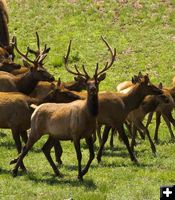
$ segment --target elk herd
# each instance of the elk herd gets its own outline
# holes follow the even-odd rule
[[[14,37],[10,43],[8,28],[8,14],[6,8],[6,1],[0,0],[0,128],[5,129],[11,129],[12,134],[18,154],[17,158],[11,160],[10,164],[16,164],[12,172],[13,176],[17,176],[19,168],[26,170],[23,160],[32,147],[43,135],[47,134],[48,138],[45,144],[43,145],[42,150],[53,170],[56,176],[62,176],[51,156],[51,149],[54,147],[56,162],[62,164],[61,156],[63,151],[60,141],[65,140],[71,140],[75,148],[78,162],[78,179],[83,181],[83,177],[87,172],[95,156],[94,149],[94,145],[97,135],[99,143],[99,148],[97,154],[97,161],[101,162],[103,150],[111,129],[110,144],[113,147],[113,138],[117,133],[125,145],[128,151],[131,160],[135,163],[139,163],[134,152],[134,148],[137,143],[136,140],[138,135],[142,139],[148,138],[152,153],[156,155],[156,148],[155,143],[159,143],[158,134],[161,116],[162,116],[168,127],[172,140],[175,140],[171,125],[175,126],[175,121],[172,114],[175,98],[175,87],[165,88],[160,84],[157,86],[151,83],[148,74],[144,75],[140,72],[131,79],[133,80],[123,82],[118,85],[115,92],[99,92],[99,84],[106,78],[106,73],[111,67],[115,61],[116,57],[116,49],[111,48],[105,38],[101,38],[110,54],[110,60],[100,70],[98,62],[94,68],[93,76],[90,76],[84,64],[80,69],[76,64],[73,68],[69,64],[69,55],[71,51],[72,40],[70,41],[64,61],[65,68],[70,74],[74,75],[74,81],[62,83],[60,79],[56,82],[53,75],[50,74],[44,66],[43,62],[46,58],[50,50],[46,45],[42,48],[40,44],[40,39],[37,32],[36,35],[37,51],[27,47],[26,53],[22,53],[18,46],[16,37]],[[80,139],[85,139],[89,152],[89,158],[85,167],[82,168],[81,163],[82,157],[80,143]],[[152,119],[153,113],[156,113],[156,125],[154,138],[153,142],[148,127]],[[15,62],[15,53],[17,53],[23,58],[23,66]],[[145,126],[143,120],[148,113],[148,120]],[[22,148],[22,141],[26,144]],[[128,130],[126,135],[125,128]]]

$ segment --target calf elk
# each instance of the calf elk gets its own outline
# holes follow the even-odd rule
[[[37,107],[32,116],[31,121],[31,130],[28,141],[17,160],[17,163],[13,171],[13,175],[16,176],[20,165],[23,159],[31,148],[43,135],[47,133],[49,134],[49,138],[45,144],[42,149],[47,159],[52,167],[54,171],[57,176],[61,176],[61,175],[53,161],[50,154],[50,150],[55,145],[55,140],[73,140],[74,146],[75,147],[78,161],[78,179],[82,180],[84,175],[86,174],[92,161],[94,157],[93,140],[92,135],[96,128],[96,118],[98,114],[98,86],[101,81],[105,79],[106,76],[105,71],[109,69],[112,65],[115,59],[116,51],[115,49],[114,52],[111,63],[107,62],[105,66],[102,70],[98,72],[98,62],[97,64],[93,78],[90,78],[83,64],[83,67],[82,65],[83,73],[75,66],[75,71],[72,71],[68,66],[68,57],[70,52],[71,44],[71,40],[70,42],[67,54],[65,58],[65,65],[68,72],[72,74],[77,75],[85,80],[87,91],[87,100],[80,100],[67,104],[42,104],[41,106]],[[90,155],[88,162],[84,169],[81,169],[81,162],[82,156],[80,148],[80,138],[85,138],[89,149]],[[106,41],[102,38],[106,45]]]

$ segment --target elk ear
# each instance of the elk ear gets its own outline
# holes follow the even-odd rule
[[[101,74],[97,79],[99,83],[100,82],[103,81],[106,77],[106,73]]]
[[[135,74],[133,78],[132,76],[132,83],[135,84],[140,80],[138,78]]]
[[[60,88],[62,84],[61,81],[60,76],[57,82],[57,88]]]
[[[76,76],[78,77],[74,77],[74,80],[78,82],[85,82],[87,80],[85,78],[81,76]]]
[[[163,89],[163,85],[161,81],[158,86],[159,89]]]
[[[52,91],[53,90],[56,88],[56,87],[54,83],[52,82],[50,86]]]
[[[49,52],[51,48],[50,47],[46,49],[45,52],[45,53],[49,53]]]
[[[144,78],[144,82],[147,86],[149,82],[149,78],[148,75],[145,75]]]
[[[139,77],[143,77],[143,75],[141,71],[139,71],[138,76]]]
[[[31,66],[27,61],[23,59],[22,62],[23,60],[23,65],[27,68],[31,68]]]

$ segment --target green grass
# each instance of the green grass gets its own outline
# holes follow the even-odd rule
[[[11,37],[16,34],[18,41],[18,46],[24,51],[28,45],[35,49],[35,31],[39,32],[42,44],[47,43],[51,50],[48,56],[46,65],[49,71],[64,81],[72,80],[72,76],[65,71],[62,60],[67,48],[70,39],[74,40],[70,58],[71,64],[78,62],[80,67],[83,62],[92,75],[97,62],[99,62],[101,68],[109,57],[109,53],[100,38],[101,34],[108,40],[112,47],[117,47],[117,59],[114,65],[107,73],[107,78],[100,85],[101,90],[115,90],[116,85],[120,82],[126,80],[130,80],[132,76],[140,71],[149,73],[153,83],[163,82],[164,85],[171,86],[174,73],[175,61],[175,31],[174,27],[175,19],[175,0],[140,0],[140,4],[135,4],[136,1],[97,0],[92,1],[74,0],[26,0],[9,0],[9,16],[10,18],[9,29]],[[0,199],[62,199],[72,197],[77,200],[80,199],[106,199],[111,200],[115,199],[126,200],[159,200],[159,189],[160,185],[165,185],[174,184],[175,178],[175,170],[174,159],[175,145],[169,142],[170,139],[168,131],[164,123],[162,122],[160,132],[161,144],[157,146],[158,156],[153,158],[149,145],[147,141],[143,142],[136,147],[136,153],[141,165],[135,167],[130,160],[124,145],[115,139],[115,149],[111,150],[108,143],[103,157],[103,161],[99,166],[95,158],[86,176],[83,183],[79,183],[77,179],[77,162],[75,152],[72,142],[63,142],[63,165],[59,170],[65,175],[63,179],[54,177],[53,172],[46,160],[44,156],[39,150],[47,138],[44,138],[36,144],[34,148],[25,159],[25,163],[28,169],[28,174],[20,173],[19,177],[13,178],[10,173],[12,166],[9,165],[9,161],[16,156],[16,152],[13,140],[10,131],[1,130],[7,135],[0,135]],[[82,140],[83,165],[88,158],[88,151]],[[149,129],[152,135],[154,131],[154,121]],[[96,151],[99,145],[96,144]]]

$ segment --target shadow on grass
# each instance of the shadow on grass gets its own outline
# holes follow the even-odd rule
[[[3,174],[10,174],[10,170],[4,169],[1,167],[0,168],[0,175]]]
[[[2,132],[0,132],[0,137],[3,138],[7,136],[8,135]]]
[[[16,149],[16,146],[14,142],[12,141],[2,141],[0,144],[1,147],[4,147],[10,149]],[[33,147],[32,148],[30,151],[30,152],[41,153],[42,152],[41,148]],[[24,145],[24,143],[22,143],[22,148]]]
[[[47,172],[48,173],[44,173],[42,177],[44,178],[42,178],[39,178],[32,173],[33,174],[28,173],[28,176],[27,174],[29,180],[34,181],[36,183],[44,183],[50,185],[71,185],[73,187],[78,187],[76,186],[82,187],[82,186],[86,188],[86,190],[92,190],[92,191],[96,189],[97,187],[93,181],[92,179],[87,179],[86,176],[82,182],[81,182],[77,179],[72,180],[64,177],[67,177],[65,176],[62,178],[57,177],[54,175]],[[44,176],[47,176],[46,175],[51,177],[49,177],[45,178],[44,177]]]

